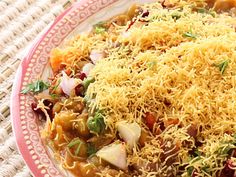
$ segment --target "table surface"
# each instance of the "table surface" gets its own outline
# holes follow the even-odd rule
[[[10,97],[13,83],[16,71],[21,61],[28,51],[30,46],[34,43],[49,26],[57,16],[74,1],[62,0],[2,0],[0,3],[0,177],[29,177],[31,174],[23,159],[17,149],[15,138],[12,132],[10,109]]]

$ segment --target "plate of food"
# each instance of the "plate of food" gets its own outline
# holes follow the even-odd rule
[[[236,175],[236,71],[236,0],[201,1],[183,0],[166,0],[162,1],[144,0],[81,0],[58,17],[49,29],[31,49],[19,67],[13,89],[11,100],[11,111],[13,128],[19,150],[34,176],[41,177],[77,176],[75,177],[117,176],[126,177],[130,176],[183,177],[232,177]]]

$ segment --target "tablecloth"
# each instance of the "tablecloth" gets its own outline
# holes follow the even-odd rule
[[[31,174],[23,159],[17,149],[16,142],[12,131],[10,115],[10,98],[12,86],[16,71],[21,61],[27,53],[30,47],[50,25],[53,21],[62,11],[73,3],[73,1],[59,0],[2,0],[0,3],[0,177],[26,177],[31,176]]]

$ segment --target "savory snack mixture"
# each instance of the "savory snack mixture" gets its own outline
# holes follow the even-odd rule
[[[43,140],[53,149],[56,159],[61,162],[62,167],[70,171],[77,177],[114,176],[129,177],[127,176],[186,177],[235,177],[236,161],[236,34],[235,0],[200,1],[165,0],[163,1],[140,5],[134,5],[125,13],[112,18],[107,21],[96,24],[90,33],[78,35],[63,48],[56,48],[52,50],[50,60],[53,76],[46,81],[39,80],[25,88],[22,93],[33,92],[37,102],[32,104],[32,109],[45,118],[46,122],[42,135]]]

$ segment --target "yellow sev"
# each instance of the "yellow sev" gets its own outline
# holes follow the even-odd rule
[[[178,117],[183,123],[198,122],[204,126],[208,125],[214,127],[218,120],[226,122],[222,125],[223,127],[228,120],[234,125],[235,108],[234,104],[235,96],[235,71],[236,67],[235,63],[236,57],[235,49],[236,45],[235,39],[236,35],[234,27],[235,19],[225,15],[219,15],[215,18],[208,14],[192,13],[190,9],[186,8],[180,13],[184,15],[175,22],[171,17],[172,10],[158,9],[159,13],[155,12],[153,15],[159,14],[163,16],[166,15],[166,20],[155,21],[146,26],[139,28],[132,28],[127,32],[131,34],[125,37],[119,36],[119,42],[127,44],[119,48],[107,50],[109,52],[109,56],[98,63],[92,72],[92,76],[96,77],[96,82],[89,87],[88,94],[91,95],[96,94],[96,102],[101,109],[109,110],[109,113],[113,113],[115,117],[109,116],[107,121],[117,121],[123,118],[140,120],[144,112],[156,112],[160,117],[171,116]],[[220,72],[219,68],[215,66],[225,60],[229,60],[229,64],[223,75]],[[184,37],[183,33],[191,30],[197,37],[194,39]],[[223,133],[227,129],[231,129],[227,124],[226,127],[217,131],[209,127],[207,131],[214,130],[214,133]],[[166,107],[163,102],[167,98],[171,103],[171,107]],[[152,15],[152,9],[149,10]]]
[[[92,71],[92,75],[96,78],[96,82],[91,85],[88,90],[89,96],[96,95],[95,99],[98,106],[101,109],[107,110],[107,117],[105,121],[111,130],[115,130],[115,123],[121,120],[136,121],[141,123],[145,112],[155,112],[159,119],[178,118],[186,127],[190,124],[196,124],[202,127],[200,134],[203,142],[213,141],[210,139],[217,139],[220,141],[226,132],[235,132],[236,107],[235,103],[236,97],[235,83],[236,59],[236,35],[234,27],[235,23],[235,19],[226,15],[217,15],[213,17],[209,14],[194,13],[188,8],[184,8],[181,13],[181,18],[175,21],[171,16],[177,10],[156,9],[152,9],[152,5],[149,5],[150,18],[161,19],[152,21],[148,26],[136,27],[131,28],[124,37],[120,35],[117,40],[123,44],[119,49],[114,49],[108,50],[109,56],[105,59],[100,61]],[[146,157],[150,153],[147,159],[154,162],[158,160],[158,156],[152,153],[160,150],[153,139],[151,143],[147,145],[140,151],[133,155],[129,156],[130,163],[134,162]],[[183,142],[188,137],[181,128],[169,132],[172,140],[178,131],[183,131],[176,138]],[[218,67],[214,66],[226,60],[229,60],[229,64],[222,76]],[[181,149],[179,153],[182,163],[188,162],[188,149]],[[166,171],[169,166],[164,166],[161,170],[151,174],[144,170],[142,175],[159,175]],[[189,31],[196,35],[196,39],[184,37],[183,34]],[[171,107],[167,107],[164,102],[165,98],[171,103]],[[212,167],[218,162],[211,159]],[[162,133],[162,138],[165,138],[165,133]],[[205,151],[212,151],[210,148]],[[207,176],[207,174],[202,174],[202,176]]]
[[[174,126],[166,130],[146,144],[144,148],[138,149],[132,154],[128,156],[128,163],[132,165],[136,162],[143,163],[143,168],[150,162],[159,162],[159,156],[162,152],[159,142],[160,137],[165,140],[182,144],[187,141],[190,146],[180,147],[178,154],[178,162],[170,166],[164,164],[154,172],[149,172],[141,169],[143,176],[165,176],[168,170],[176,171],[178,165],[187,164],[197,169],[206,166],[213,176],[217,175],[216,171],[222,170],[226,158],[215,154],[217,148],[224,142],[232,141],[233,137],[225,134],[235,132],[236,128],[236,34],[235,30],[236,18],[226,13],[222,14],[198,13],[192,10],[192,2],[180,1],[169,1],[176,6],[181,6],[181,9],[163,9],[158,2],[146,5],[142,8],[149,10],[148,25],[136,24],[126,31],[128,25],[123,27],[117,26],[113,30],[118,33],[116,42],[121,46],[114,48],[111,43],[114,36],[106,36],[106,40],[100,41],[102,36],[87,36],[75,39],[71,44],[72,48],[68,47],[61,52],[54,51],[51,62],[56,58],[58,53],[60,57],[65,55],[65,63],[70,58],[88,57],[90,49],[95,49],[107,52],[107,57],[97,63],[91,74],[97,80],[89,86],[87,93],[89,97],[94,98],[97,106],[104,111],[106,116],[105,123],[114,135],[116,131],[115,123],[122,120],[135,121],[143,126],[142,119],[146,112],[152,112],[162,121],[172,118],[178,118],[182,124],[182,128]],[[188,152],[194,147],[193,139],[186,133],[187,129],[192,123],[198,125],[198,140],[204,144],[204,148],[198,150],[206,155],[197,163],[190,159]],[[228,62],[224,72],[220,71],[219,64],[226,61]],[[198,176],[209,176],[208,172],[203,172]],[[173,18],[174,13],[181,17],[177,19]],[[166,99],[170,103],[169,107],[165,103]],[[188,176],[186,171],[182,176]],[[188,37],[185,33],[193,35]],[[85,47],[80,50],[81,45]]]

